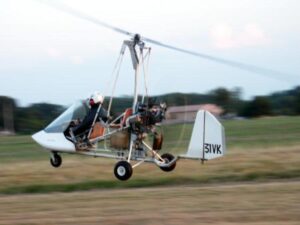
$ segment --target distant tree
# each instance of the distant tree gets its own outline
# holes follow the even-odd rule
[[[3,129],[13,132],[14,132],[15,128],[14,127],[14,117],[16,105],[14,99],[4,96],[0,96],[0,130]]]
[[[0,130],[3,129],[4,125],[3,112],[3,96],[0,96]]]
[[[231,95],[229,107],[229,109],[228,109],[230,112],[238,114],[244,105],[244,100],[243,102],[242,97],[243,93],[242,88],[238,87],[235,87],[230,91]]]
[[[268,96],[267,96],[271,103],[272,108],[274,115],[295,115],[300,114],[300,86],[299,86],[289,90],[277,92],[276,92]]]
[[[190,105],[210,103],[214,103],[224,108],[225,113],[234,113],[238,112],[238,115],[248,117],[254,117],[266,115],[293,115],[300,114],[300,86],[299,86],[289,90],[272,93],[271,95],[256,97],[250,101],[246,101],[242,100],[242,88],[234,88],[230,90],[222,87],[213,90],[208,93],[204,94],[190,93],[186,94],[182,93],[173,93],[156,96],[152,96],[156,101],[156,103],[162,102],[166,102],[168,106]],[[16,131],[20,133],[32,133],[44,128],[46,126],[61,113],[65,108],[62,106],[44,103],[31,105],[27,107],[18,107],[13,103],[14,108],[13,112],[14,118],[14,123]],[[133,97],[127,96],[114,98],[111,112],[113,115],[118,115],[127,108],[132,106]],[[0,96],[0,129],[4,127],[3,111],[3,102],[11,98]],[[107,98],[103,106],[107,108],[109,98]]]
[[[244,108],[241,114],[242,116],[251,117],[257,117],[261,116],[272,115],[272,111],[270,102],[267,97],[257,96],[251,101],[245,104]]]
[[[211,95],[214,102],[216,104],[224,108],[225,112],[225,113],[229,111],[231,99],[231,92],[225,88],[221,88],[223,87],[219,88],[218,88],[210,92],[210,96]]]
[[[23,107],[17,108],[15,121],[16,127],[17,132],[26,133],[30,133],[35,132],[42,129],[46,126],[51,122],[64,111],[65,108],[63,106],[44,103],[39,103],[41,104],[35,104],[31,105],[28,107]]]
[[[295,110],[298,115],[300,114],[300,86],[299,88],[299,92],[297,94],[295,98]]]
[[[230,101],[231,95],[230,91],[225,88],[218,88],[214,90],[211,93],[213,97],[215,102],[219,105],[224,106],[228,105],[229,101]]]

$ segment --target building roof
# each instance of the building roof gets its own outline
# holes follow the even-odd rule
[[[167,111],[167,113],[181,113],[192,112],[196,112],[199,110],[205,110],[210,112],[214,114],[220,115],[224,110],[220,107],[214,104],[202,104],[200,105],[193,105],[177,106],[169,107]]]

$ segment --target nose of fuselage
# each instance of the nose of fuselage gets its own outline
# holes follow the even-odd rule
[[[67,152],[71,152],[75,151],[75,147],[73,143],[66,139],[63,133],[48,133],[43,130],[32,135],[32,139],[40,145],[45,148],[49,150],[62,151]]]
[[[45,133],[44,131],[40,131],[38,132],[33,135],[32,134],[32,139],[40,145],[43,146],[45,144],[46,136],[45,138]]]

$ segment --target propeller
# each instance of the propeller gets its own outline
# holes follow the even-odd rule
[[[121,34],[129,36],[137,43],[140,43],[144,41],[152,44],[172,50],[180,52],[218,63],[237,68],[250,72],[251,72],[275,79],[278,79],[286,82],[288,77],[292,78],[291,74],[281,72],[241,62],[226,59],[219,57],[214,56],[207,54],[189,50],[182,48],[163,43],[159,41],[142,36],[139,34],[131,32],[109,24],[102,21],[94,17],[87,15],[64,4],[55,2],[51,2],[46,0],[36,0],[49,6],[65,13],[69,14],[73,16],[93,23]],[[293,77],[296,78],[296,76]]]

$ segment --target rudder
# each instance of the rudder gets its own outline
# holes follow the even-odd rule
[[[191,138],[188,149],[187,154],[180,157],[187,158],[192,158],[197,159],[208,160],[220,157],[224,155],[226,151],[225,138],[225,131],[222,125],[209,111],[199,110],[197,114],[193,129]]]

